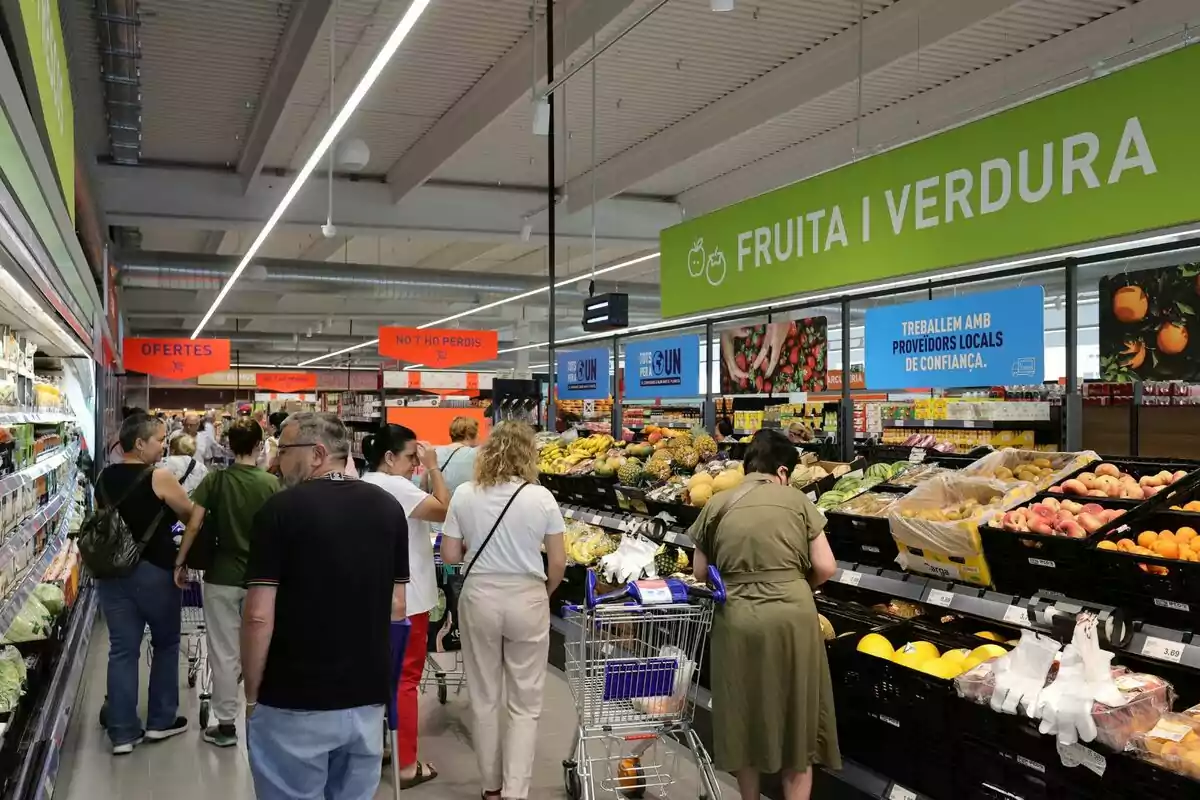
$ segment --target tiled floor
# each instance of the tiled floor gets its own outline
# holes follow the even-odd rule
[[[192,722],[193,730],[165,742],[141,745],[132,755],[114,758],[97,717],[105,694],[107,638],[101,621],[93,637],[86,674],[64,750],[54,796],[67,800],[250,800],[254,795],[245,748],[221,750],[202,742],[196,729],[198,703],[195,692],[182,683],[181,712]],[[478,775],[467,724],[466,694],[455,697],[452,689],[448,705],[440,706],[432,693],[422,699],[421,758],[433,763],[441,773],[437,779],[405,794],[413,800],[473,800],[479,797]],[[575,719],[570,694],[561,675],[552,669],[547,683],[546,706],[541,721],[531,798],[563,798],[561,762],[571,745]],[[679,767],[684,779],[669,793],[674,797],[698,797],[694,767],[690,763]],[[376,798],[392,798],[392,788],[386,771]],[[730,783],[723,794],[726,798],[737,797]]]

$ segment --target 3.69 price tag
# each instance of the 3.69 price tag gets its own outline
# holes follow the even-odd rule
[[[931,604],[943,607],[950,607],[954,599],[954,593],[949,591],[939,590],[931,590],[926,601]]]
[[[1141,651],[1141,655],[1178,664],[1182,660],[1185,644],[1151,636],[1147,636]]]

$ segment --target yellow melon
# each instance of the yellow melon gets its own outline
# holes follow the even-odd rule
[[[890,642],[886,638],[879,634],[875,633],[870,633],[863,637],[857,645],[857,650],[874,656],[886,659],[891,659],[893,652],[893,648]]]
[[[744,477],[742,474],[732,470],[726,470],[717,475],[713,480],[712,487],[714,492],[718,492],[730,489],[740,484]]]
[[[688,497],[691,505],[697,507],[702,507],[711,499],[713,492],[713,486],[711,482],[702,482],[688,489]]]
[[[713,482],[713,476],[706,472],[700,472],[693,475],[688,479],[687,484],[690,489],[700,484],[706,484],[711,486]]]

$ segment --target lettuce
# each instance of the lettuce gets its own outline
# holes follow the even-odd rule
[[[41,583],[34,589],[33,594],[45,607],[52,616],[56,617],[61,613],[65,606],[65,596],[62,588],[55,584],[51,583]]]

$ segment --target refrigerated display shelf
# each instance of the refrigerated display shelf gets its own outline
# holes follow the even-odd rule
[[[875,592],[892,597],[917,601],[973,617],[1023,628],[1042,630],[1031,618],[1031,611],[1036,604],[1034,599],[998,593],[976,586],[838,561],[838,570],[830,581]],[[1114,649],[1149,659],[1200,669],[1200,640],[1193,633],[1135,621],[1132,635],[1126,645]],[[1056,600],[1067,605],[1095,607],[1095,604],[1070,598],[1039,595],[1041,601]]]
[[[71,490],[74,484],[74,475],[72,475],[65,488],[36,512],[14,526],[14,531],[0,546],[0,570],[4,569],[37,532],[41,528],[70,502]]]
[[[38,424],[54,424],[74,421],[75,417],[71,414],[59,412],[0,412],[0,425],[7,425],[31,423]]]
[[[994,420],[972,419],[912,419],[910,420],[885,420],[881,423],[883,428],[925,429],[932,428],[957,429],[1012,430],[1027,429],[1036,426],[1046,427],[1059,424],[1053,420]]]
[[[78,457],[79,449],[78,444],[71,444],[39,455],[37,462],[20,470],[0,478],[0,495],[7,494],[15,490],[21,486],[29,483],[61,466],[64,462],[73,461]]]
[[[71,515],[66,513],[61,521],[53,537],[48,540],[42,552],[26,569],[16,583],[16,588],[0,604],[0,638],[5,637],[14,620],[32,594],[53,559],[67,539],[68,528]]]

